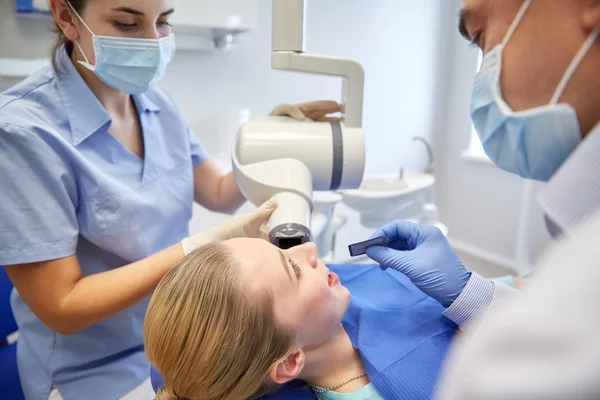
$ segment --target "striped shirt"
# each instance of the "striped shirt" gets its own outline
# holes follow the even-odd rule
[[[587,220],[600,209],[600,124],[598,124],[575,150],[548,183],[547,187],[539,194],[538,199],[545,213],[548,230],[553,237],[557,238],[563,234],[569,234],[579,225]],[[450,307],[443,314],[464,329],[473,328],[480,321],[494,297],[496,288],[494,283],[473,273],[463,291]]]
[[[545,213],[549,231],[555,238],[561,233],[568,234],[579,225],[584,222],[600,209],[600,124],[598,124],[588,135],[552,178],[546,188],[539,194],[538,199]]]

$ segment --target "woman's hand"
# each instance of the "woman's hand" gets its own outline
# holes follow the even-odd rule
[[[342,112],[343,112],[343,106],[334,101],[313,101],[309,102],[301,103],[295,105],[285,104],[278,105],[270,114],[272,116],[288,116],[302,122],[308,118],[314,121],[339,121],[342,119],[338,117],[330,117],[327,115]]]
[[[274,199],[270,199],[254,211],[250,213],[237,216],[231,218],[213,228],[199,234],[187,238],[182,241],[183,250],[186,256],[198,248],[210,243],[219,242],[234,238],[243,237],[268,239],[268,231],[266,227],[268,220],[277,207],[277,203]]]

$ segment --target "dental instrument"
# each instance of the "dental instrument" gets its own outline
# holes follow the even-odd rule
[[[329,122],[297,121],[288,117],[257,117],[251,119],[240,128],[232,150],[232,164],[238,186],[246,198],[257,206],[274,196],[278,202],[278,207],[271,217],[268,224],[270,242],[281,248],[289,248],[312,240],[310,220],[313,209],[313,189],[323,191],[358,188],[363,180],[365,161],[365,148],[362,125],[364,86],[364,70],[358,62],[349,59],[304,53],[304,30],[305,0],[273,0],[272,68],[321,75],[344,77],[342,98],[345,117],[343,122]]]
[[[374,246],[388,246],[389,242],[389,238],[385,236],[379,237],[360,242],[352,244],[348,246],[351,257],[355,257],[366,254],[368,248]]]

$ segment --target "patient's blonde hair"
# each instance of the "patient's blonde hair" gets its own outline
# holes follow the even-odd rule
[[[156,400],[188,399],[193,400],[238,400],[256,398],[272,392],[278,387],[267,378],[270,368],[289,354],[294,346],[293,332],[284,328],[276,321],[271,293],[250,283],[251,276],[246,275],[239,264],[223,245],[208,245],[190,254],[169,272],[159,284],[150,302],[145,319],[144,332],[145,351],[149,360],[159,371],[165,380],[165,386],[159,390]]]

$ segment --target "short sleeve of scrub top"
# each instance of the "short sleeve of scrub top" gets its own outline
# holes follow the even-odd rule
[[[208,159],[208,155],[199,140],[195,133],[188,127],[187,129],[190,140],[192,161],[192,165],[195,167],[201,164]]]
[[[0,192],[0,242],[0,265],[22,264],[60,258],[74,254],[78,235],[78,226],[76,211],[78,200],[74,174],[71,168],[65,164],[50,146],[30,131],[15,127],[0,124],[0,181],[2,185]]]

